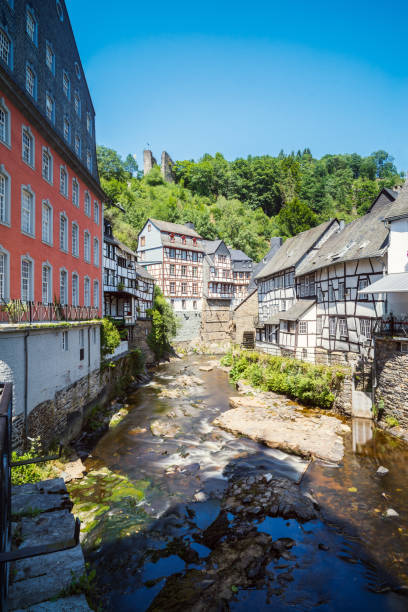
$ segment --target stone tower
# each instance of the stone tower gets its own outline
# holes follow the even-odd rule
[[[157,165],[157,162],[153,155],[151,150],[145,150],[143,151],[144,171],[144,176],[146,176],[152,169],[154,165]]]
[[[172,167],[174,163],[169,154],[165,151],[163,151],[161,157],[161,173],[165,181],[170,183],[174,182],[174,176],[172,171]]]

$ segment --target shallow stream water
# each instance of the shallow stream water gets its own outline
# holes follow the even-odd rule
[[[237,393],[224,372],[216,368],[209,372],[199,371],[199,365],[208,362],[208,358],[189,357],[160,366],[150,384],[139,389],[127,398],[130,409],[128,416],[101,439],[86,462],[88,475],[70,488],[75,510],[83,521],[83,545],[87,559],[96,570],[103,609],[120,611],[171,610],[247,610],[255,605],[259,610],[349,610],[408,611],[408,447],[401,442],[373,428],[368,421],[353,421],[351,433],[345,435],[345,457],[340,467],[318,461],[308,462],[241,437],[237,438],[210,424],[220,412],[229,409],[228,399]],[[260,514],[243,526],[232,513],[222,512],[222,498],[229,479],[266,473],[290,479],[304,491],[311,491],[320,506],[319,518],[305,522]],[[250,555],[259,555],[259,567],[237,570],[234,585],[229,579],[232,570]],[[273,556],[263,534],[274,541],[289,542],[287,552]],[[193,382],[180,390],[176,385],[186,374]],[[399,517],[383,518],[388,508],[395,509]],[[384,477],[375,473],[381,464],[390,470]],[[151,428],[158,434],[163,423],[168,436],[153,435]],[[257,538],[261,543],[257,550],[250,550]]]

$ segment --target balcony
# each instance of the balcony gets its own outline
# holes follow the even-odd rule
[[[2,299],[0,302],[0,324],[24,324],[69,321],[86,321],[99,318],[99,309],[94,307],[63,305],[55,303],[47,304],[32,301],[28,302],[23,302],[19,300],[6,300]]]
[[[392,316],[387,318],[379,319],[375,322],[373,327],[372,334],[376,336],[391,337],[408,337],[408,317],[400,316],[398,319]]]

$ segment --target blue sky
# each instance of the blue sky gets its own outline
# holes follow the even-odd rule
[[[204,3],[179,1],[146,3],[124,0],[115,3],[107,0],[66,0],[67,6],[96,110],[97,142],[116,149],[122,154],[136,154],[140,166],[143,150],[148,142],[157,158],[164,148],[175,159],[199,158],[203,153],[221,152],[229,159],[250,154],[277,154],[282,148],[287,152],[309,146],[317,158],[326,153],[356,152],[365,155],[384,148],[395,157],[399,169],[408,169],[408,48],[404,26],[408,17],[408,2],[392,0],[388,2],[358,0],[329,3],[318,0],[231,2],[208,0]]]

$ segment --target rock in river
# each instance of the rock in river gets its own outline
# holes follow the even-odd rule
[[[176,424],[160,420],[155,420],[151,422],[150,427],[151,431],[154,436],[158,436],[173,437],[181,430]]]

